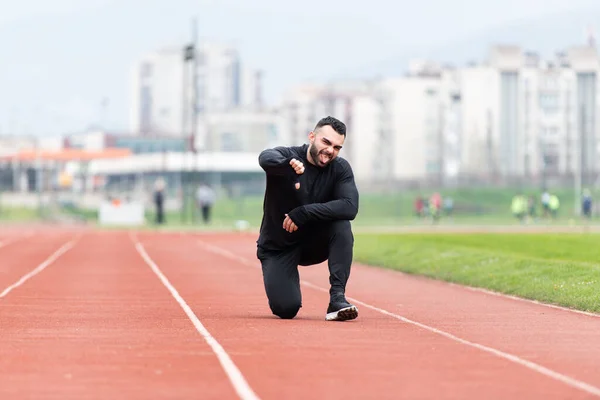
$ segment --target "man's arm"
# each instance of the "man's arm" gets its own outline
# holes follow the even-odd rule
[[[259,164],[267,174],[283,176],[292,174],[294,170],[290,165],[290,162],[293,157],[293,153],[289,148],[281,146],[270,149],[267,149],[261,152],[259,156]]]
[[[317,203],[309,204],[298,207],[291,211],[288,215],[299,228],[309,222],[318,221],[349,220],[353,220],[356,216],[358,212],[359,202],[359,195],[356,186],[353,173],[349,165],[346,165],[341,176],[335,186],[333,195],[335,200],[323,203]]]

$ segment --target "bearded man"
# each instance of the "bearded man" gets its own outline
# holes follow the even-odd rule
[[[325,318],[329,321],[345,321],[357,318],[359,309],[347,301],[345,295],[353,258],[354,238],[350,222],[357,216],[359,205],[359,196],[351,166],[346,160],[338,156],[346,139],[346,127],[344,123],[330,116],[320,120],[308,136],[309,144],[291,147],[277,147],[265,150],[259,156],[259,163],[266,174],[266,186],[263,208],[263,217],[257,242],[257,256],[262,265],[263,279],[269,306],[273,314],[283,319],[291,319],[296,316],[302,304],[298,266],[309,266],[328,261],[330,290],[330,299]]]

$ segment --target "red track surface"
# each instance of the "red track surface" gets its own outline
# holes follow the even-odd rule
[[[600,397],[600,317],[583,315],[360,265],[354,266],[347,294],[359,305],[359,319],[341,323],[324,321],[327,300],[327,265],[302,268],[303,307],[295,320],[280,320],[269,313],[255,250],[255,236],[239,234],[192,235],[34,229],[28,238],[25,231],[0,231],[0,243],[18,239],[0,248],[0,306],[0,398],[22,399],[39,398],[83,399],[91,398],[264,399],[325,398],[330,399],[400,398],[523,399],[583,399]],[[61,247],[64,251],[51,263],[44,262]],[[73,240],[74,246],[62,247]]]

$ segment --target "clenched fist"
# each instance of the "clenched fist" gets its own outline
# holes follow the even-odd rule
[[[290,162],[290,164],[294,170],[295,170],[296,174],[300,175],[304,173],[305,167],[304,169],[304,164],[300,161],[296,159],[292,159]]]
[[[297,226],[291,219],[288,215],[289,214],[285,214],[285,218],[283,224],[283,229],[284,229],[290,233],[292,233],[298,230],[298,228]]]

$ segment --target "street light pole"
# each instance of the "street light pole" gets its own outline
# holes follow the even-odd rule
[[[197,157],[195,145],[196,141],[198,117],[198,106],[197,102],[198,98],[198,56],[199,50],[197,45],[198,39],[197,19],[195,16],[192,20],[192,47],[193,51],[192,66],[192,81],[191,122],[191,128],[189,145],[190,149],[190,155],[192,158],[192,162],[190,180],[190,194],[191,206],[190,212],[191,214],[190,219],[193,223],[194,209],[194,192],[192,186],[194,182],[193,176],[196,172],[196,167]]]
[[[190,141],[190,148],[193,153],[195,153],[195,142],[197,130],[197,122],[198,108],[197,104],[198,94],[198,76],[197,72],[198,62],[198,49],[197,44],[198,40],[197,29],[197,18],[193,18],[192,23],[192,47],[193,51],[192,64],[192,99],[191,104],[192,114]]]
[[[184,144],[182,149],[180,169],[179,175],[181,195],[181,223],[185,221],[186,192],[185,173],[184,169],[185,163],[185,156],[187,149],[187,115],[188,109],[187,102],[188,98],[187,94],[188,78],[188,62],[191,56],[190,49],[190,45],[184,47],[182,61],[182,93],[181,106],[182,110],[181,121],[181,136],[183,144]]]
[[[184,47],[183,62],[182,103],[182,137],[184,144],[181,167],[182,171],[180,175],[182,196],[181,217],[181,221],[184,222],[186,218],[186,208],[187,202],[190,197],[188,191],[192,182],[191,175],[192,167],[187,175],[184,169],[188,164],[187,155],[191,153],[193,163],[195,156],[195,151],[194,146],[197,127],[197,26],[197,18],[193,18],[192,23],[192,42]],[[191,98],[191,105],[188,101],[187,90],[190,83],[188,80],[188,62],[191,62],[192,75],[191,84],[192,93]],[[188,124],[188,109],[190,112],[190,131],[187,130]]]
[[[580,109],[578,136],[577,146],[576,175],[574,180],[575,186],[575,200],[574,204],[575,210],[575,215],[581,215],[581,196],[583,184],[583,178],[585,166],[584,159],[585,131],[585,109],[582,105]]]

